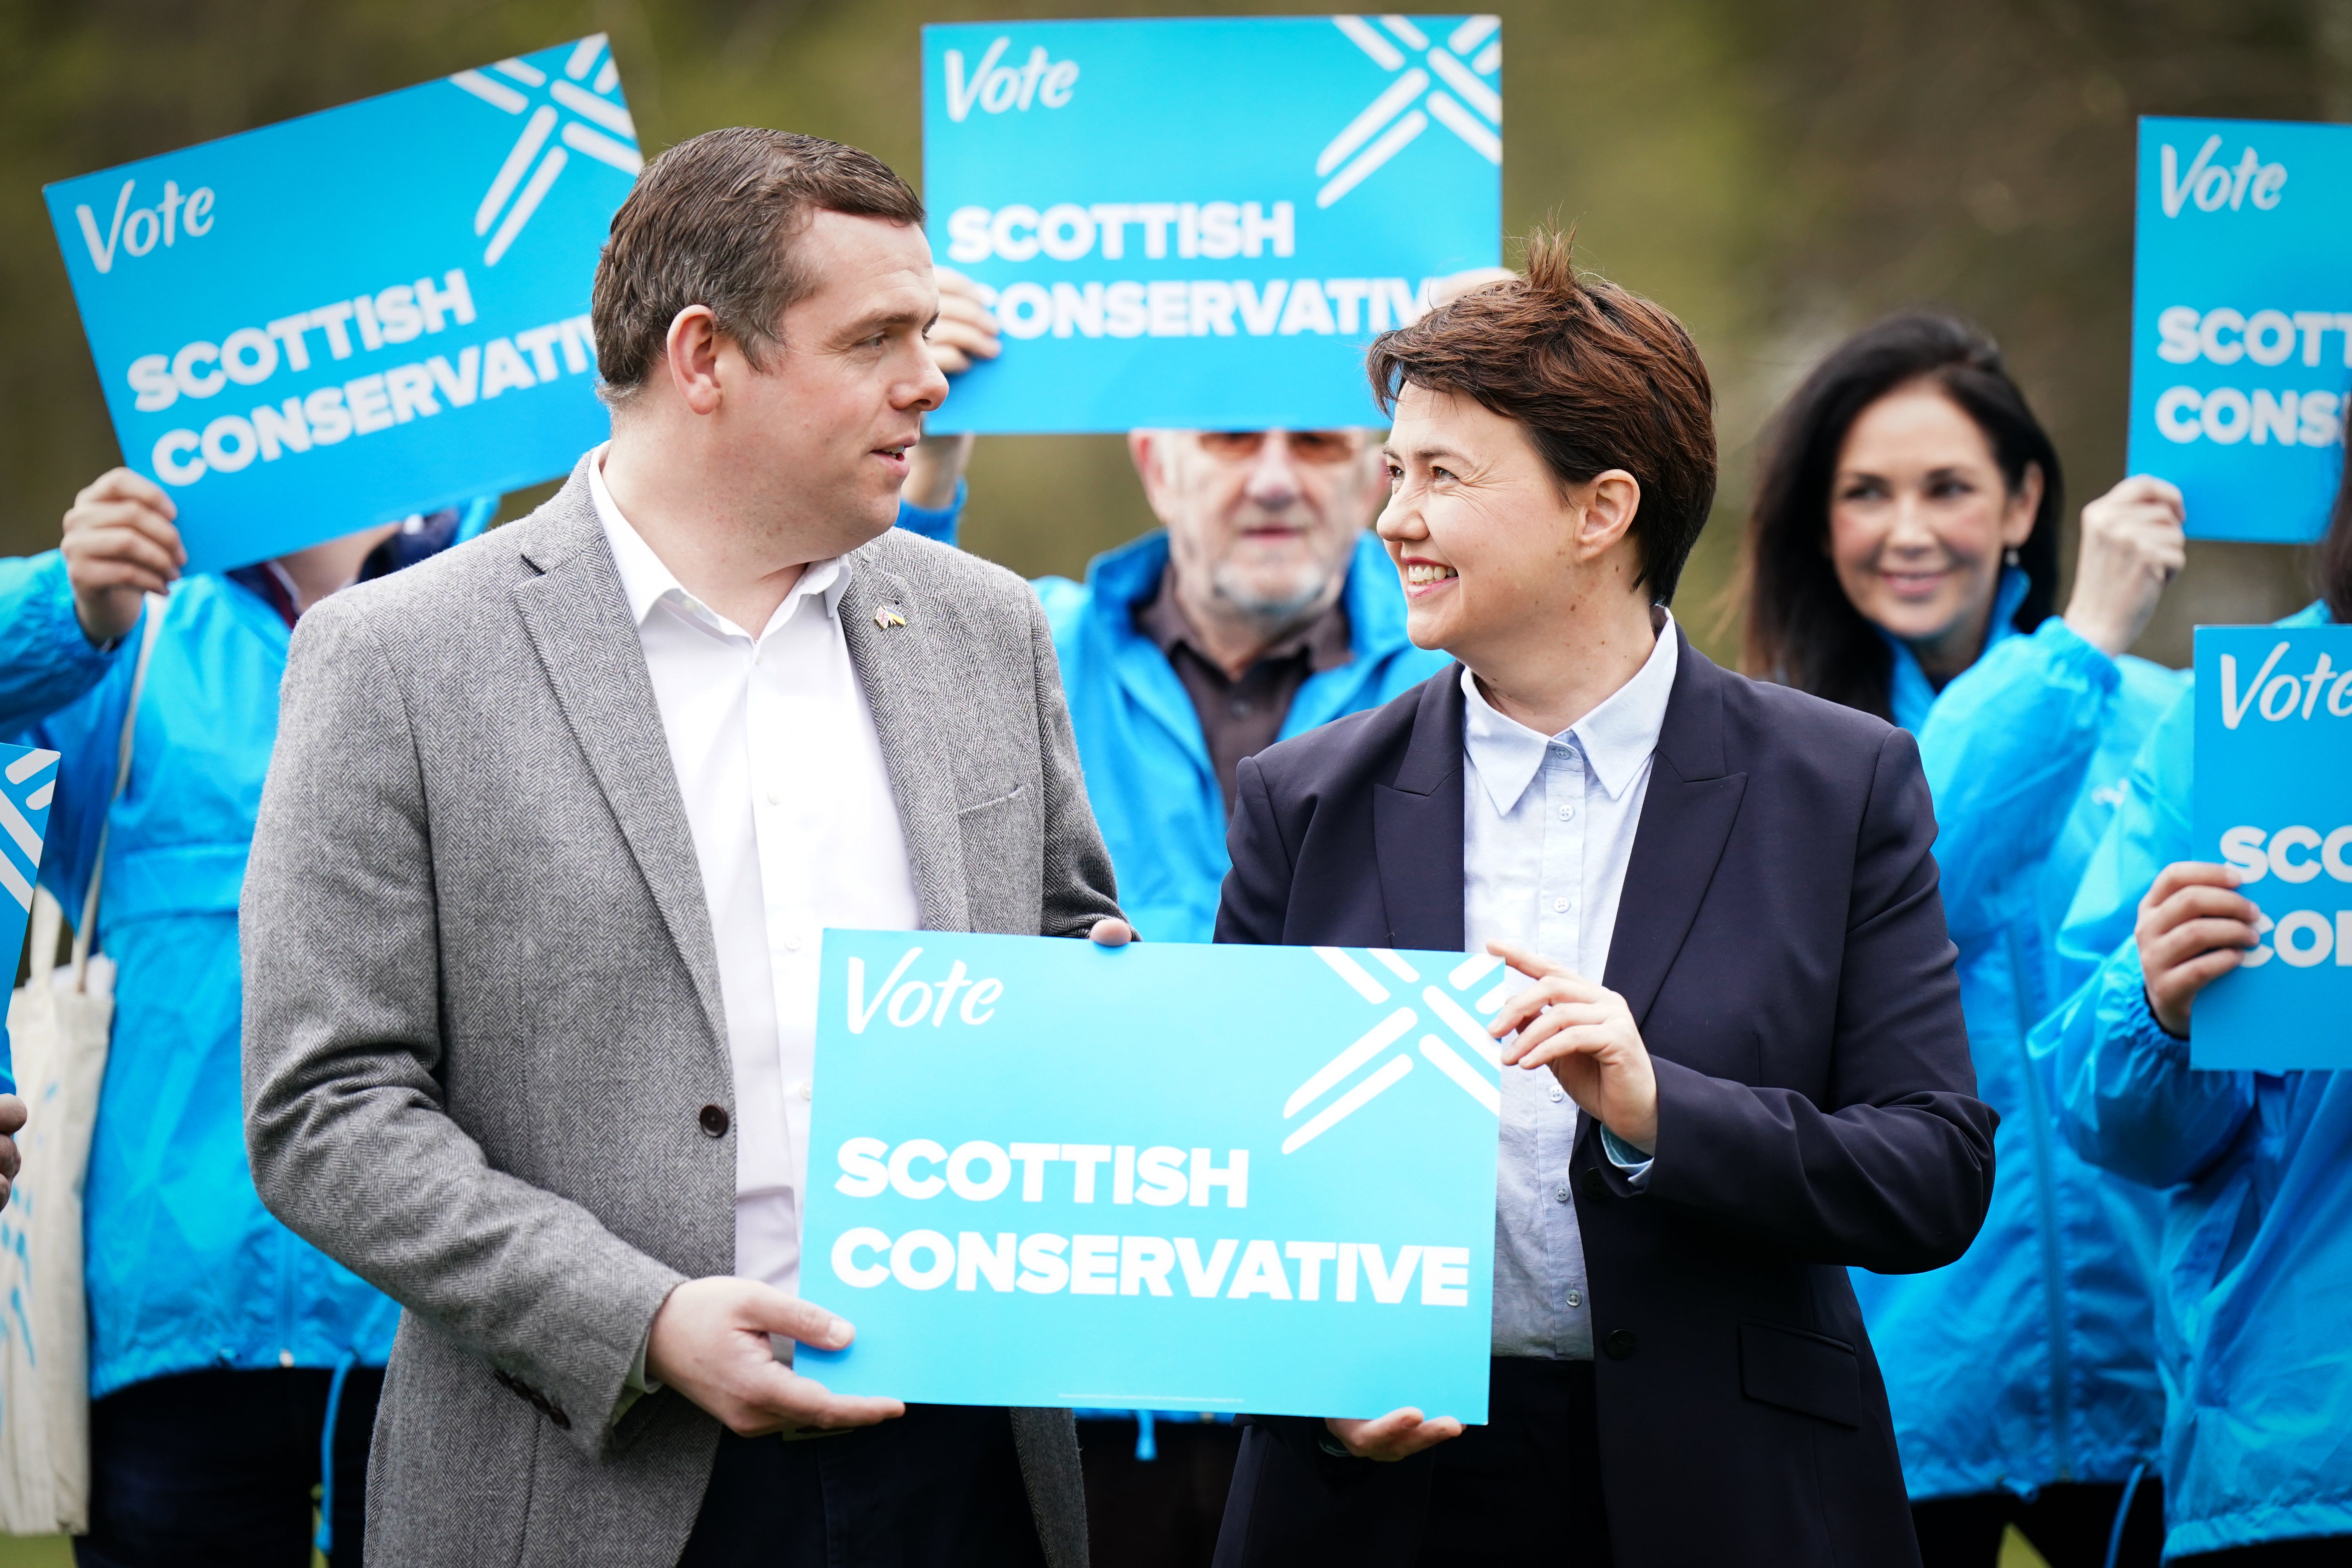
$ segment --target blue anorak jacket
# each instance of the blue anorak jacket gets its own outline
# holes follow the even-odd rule
[[[1091,806],[1113,861],[1120,905],[1141,936],[1159,942],[1209,942],[1226,871],[1227,811],[1196,712],[1166,654],[1135,626],[1135,611],[1156,594],[1170,552],[1165,531],[1156,531],[1092,561],[1083,584],[1056,576],[1034,583],[1051,625]],[[1404,604],[1394,566],[1369,530],[1358,541],[1343,589],[1352,656],[1348,663],[1311,675],[1297,691],[1278,738],[1288,739],[1345,714],[1381,704],[1445,668],[1447,656],[1417,648],[1406,637]]]
[[[2012,626],[2029,580],[2014,567],[2004,575],[1985,653],[1938,695],[1899,643],[1891,692],[1895,722],[1917,734],[1940,827],[1936,850],[1980,1097],[1999,1110],[1994,1194],[1982,1230],[1959,1261],[1920,1275],[1853,1275],[1886,1383],[1908,1489],[1916,1500],[2035,1489],[2053,1482],[2120,1482],[2156,1452],[2162,1414],[2150,1310],[2156,1223],[2150,1194],[2087,1165],[2066,1143],[2025,1053],[2032,1026],[2082,977],[2065,973],[2054,940],[2080,877],[2114,813],[2135,753],[2179,691],[2182,676],[2138,658],[2110,658],[2053,616],[2029,636]]]
[[[2188,1042],[2168,1035],[2151,1016],[2133,931],[2138,902],[2165,865],[2199,857],[2191,830],[2195,700],[2183,696],[2152,735],[2132,770],[2122,806],[2092,861],[2059,939],[2065,957],[2089,976],[2035,1031],[2033,1058],[2052,1088],[2067,1141],[2083,1158],[2160,1193],[2159,1364],[2166,1398],[2163,1459],[2168,1558],[2292,1539],[2352,1534],[2352,1333],[2344,1302],[2352,1291],[2352,1073],[2192,1070]],[[2313,605],[2281,626],[2328,625],[2325,605]]]
[[[86,1259],[93,1397],[154,1377],[199,1370],[384,1363],[397,1313],[390,1300],[284,1228],[261,1205],[251,1182],[243,1140],[238,897],[277,722],[289,632],[278,612],[252,591],[223,576],[204,574],[179,583],[167,602],[138,710],[131,779],[113,811],[96,942],[117,964],[114,1029],[98,1112],[86,1192]],[[63,558],[57,552],[0,562],[0,734],[63,754],[40,879],[78,920],[105,823],[142,627],[101,652],[81,632]]]

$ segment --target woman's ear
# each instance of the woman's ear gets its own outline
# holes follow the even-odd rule
[[[1589,560],[1599,557],[1624,539],[1638,511],[1641,496],[1639,481],[1623,469],[1608,469],[1579,488],[1582,492],[1575,545],[1580,557]]]
[[[2000,542],[2004,547],[2012,549],[2021,546],[2032,534],[2043,494],[2044,481],[2042,471],[2037,463],[2029,463],[2014,490],[2008,496],[2000,530]]]

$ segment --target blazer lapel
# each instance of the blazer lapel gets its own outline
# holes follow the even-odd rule
[[[946,652],[940,647],[935,619],[904,577],[880,563],[889,535],[854,552],[838,610],[850,658],[871,712],[907,848],[923,929],[968,931],[970,917],[956,788],[942,740],[950,731],[954,705],[937,679]]]
[[[540,573],[515,584],[514,602],[576,741],[584,754],[689,973],[722,1052],[727,1037],[713,935],[690,831],[641,644],[582,468],[528,526],[521,554]]]
[[[1643,1022],[1697,912],[1722,855],[1743,795],[1747,775],[1726,773],[1722,729],[1722,684],[1732,679],[1692,647],[1677,627],[1678,665],[1622,889],[1603,984],[1624,997],[1638,1026]]]
[[[1462,952],[1465,941],[1464,878],[1464,698],[1458,664],[1424,684],[1406,754],[1392,784],[1375,784],[1372,790],[1375,855],[1392,948]]]

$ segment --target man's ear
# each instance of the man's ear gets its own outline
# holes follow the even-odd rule
[[[723,338],[712,311],[707,305],[696,304],[681,310],[671,322],[665,342],[665,362],[670,383],[687,406],[696,415],[708,416],[719,411],[723,395],[720,361]]]
[[[1149,504],[1164,525],[1169,521],[1164,505],[1163,465],[1167,456],[1168,431],[1138,427],[1128,432],[1128,443],[1131,459],[1136,468]]]

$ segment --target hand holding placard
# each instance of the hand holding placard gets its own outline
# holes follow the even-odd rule
[[[772,1336],[829,1351],[845,1350],[855,1337],[851,1324],[813,1303],[799,1300],[758,1280],[715,1276],[684,1282],[673,1290],[654,1319],[648,1339],[645,1366],[650,1380],[677,1390],[740,1436],[754,1436],[782,1430],[829,1429],[868,1425],[904,1415],[905,1405],[896,1399],[836,1395],[774,1357]]]
[[[2167,1029],[2188,1031],[2195,1068],[2279,1072],[2352,1068],[2352,818],[2344,782],[2352,775],[2352,627],[2315,623],[2308,613],[2276,627],[2200,627],[2196,634],[2194,841],[2201,861],[2168,867],[2141,908],[2138,932],[2151,1005]]]

